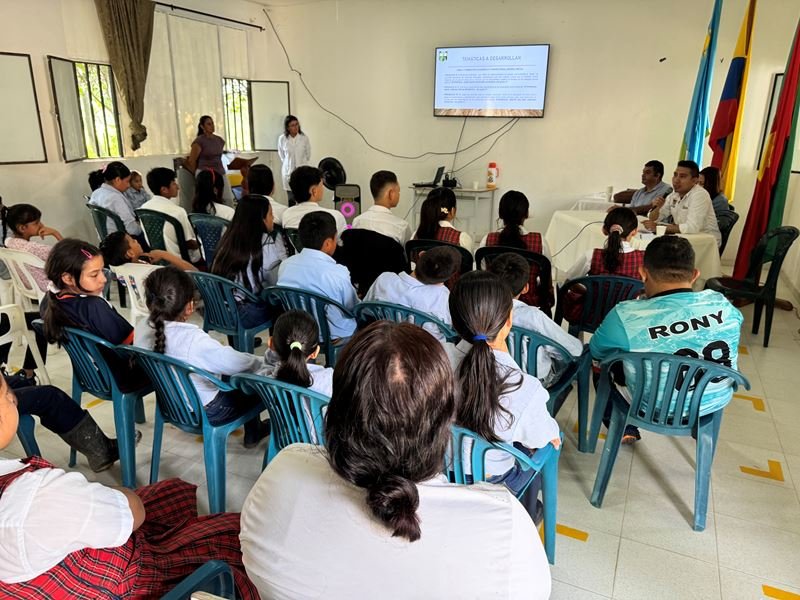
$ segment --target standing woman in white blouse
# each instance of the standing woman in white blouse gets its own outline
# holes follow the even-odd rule
[[[284,120],[284,133],[278,138],[278,154],[282,164],[282,179],[283,189],[286,190],[289,207],[295,204],[289,184],[289,178],[293,170],[299,166],[311,165],[311,148],[308,136],[302,132],[298,119],[292,115],[287,115]]]

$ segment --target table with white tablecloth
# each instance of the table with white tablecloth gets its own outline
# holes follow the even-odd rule
[[[561,211],[554,212],[545,236],[551,253],[553,267],[557,270],[556,281],[563,281],[566,272],[590,250],[604,247],[606,237],[602,231],[602,224],[606,215],[605,211],[582,210],[578,211]],[[695,289],[702,289],[707,279],[722,275],[719,253],[715,238],[711,234],[699,233],[697,234],[682,234],[694,247],[696,258],[696,266],[700,271],[700,276],[695,285]],[[644,249],[653,237],[645,234],[641,237],[635,237],[630,244],[636,249]]]

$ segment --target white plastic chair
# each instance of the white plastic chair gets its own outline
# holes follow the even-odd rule
[[[39,351],[35,341],[34,332],[28,330],[24,314],[20,306],[13,304],[0,306],[0,315],[4,314],[8,317],[10,325],[9,331],[0,336],[0,345],[14,342],[22,339],[30,350],[36,364],[37,377],[40,383],[46,385],[50,384],[50,379],[43,359]]]
[[[44,261],[27,252],[5,248],[0,248],[0,260],[5,262],[12,279],[17,298],[24,312],[38,312],[38,307],[34,305],[33,301],[40,302],[45,294],[45,290],[40,289],[30,270],[31,266],[44,270]]]
[[[146,305],[144,290],[144,279],[154,270],[161,267],[157,265],[153,265],[137,263],[129,263],[112,267],[112,271],[123,281],[128,291],[128,297],[130,301],[130,321],[135,326],[138,318],[148,316],[149,312]]]

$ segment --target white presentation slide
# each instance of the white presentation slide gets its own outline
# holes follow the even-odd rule
[[[434,116],[523,117],[543,117],[549,52],[549,44],[536,45],[436,48],[435,53],[436,66],[435,71]]]

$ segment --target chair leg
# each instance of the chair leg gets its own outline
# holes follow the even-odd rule
[[[766,306],[765,322],[764,339],[763,347],[768,347],[771,331],[774,309],[774,298],[767,301]]]
[[[591,453],[595,452],[600,430],[607,404],[611,401],[609,395],[596,393],[594,409],[588,437],[585,447],[585,452]],[[580,432],[580,421],[579,423],[579,434]],[[580,411],[579,416],[580,419]]]
[[[549,563],[554,564],[555,555],[556,533],[557,497],[558,475],[558,460],[560,453],[558,453],[550,460],[545,464],[540,475],[542,479],[543,514],[544,534],[544,544]]]
[[[715,429],[719,429],[715,422],[715,415],[708,415],[701,418],[698,428],[696,455],[696,478],[695,489],[694,520],[693,527],[695,531],[704,531],[706,524],[707,510],[711,469],[716,441]]]
[[[624,432],[626,420],[626,414],[614,405],[612,412],[607,438],[605,442],[599,466],[590,501],[593,506],[600,508],[602,504],[610,478],[619,450]]]
[[[588,354],[585,359],[585,363],[579,369],[577,378],[578,390],[578,448],[581,453],[589,452],[589,444],[587,440],[587,427],[589,411],[589,393],[591,366],[591,360]],[[594,446],[590,451],[594,452]]]
[[[126,293],[126,287],[122,282],[118,280],[117,282],[119,299],[120,307],[123,308],[127,308]]]
[[[136,397],[131,394],[122,394],[113,400],[114,416],[122,475],[122,482],[124,486],[132,489],[136,487],[136,479],[135,434],[134,419]]]
[[[146,422],[146,419],[144,410],[143,397],[138,395],[135,402],[135,422],[138,424],[142,424]]]
[[[72,399],[81,407],[82,389],[76,377],[73,374],[72,389]],[[74,468],[76,464],[77,458],[77,452],[73,447],[70,451],[70,456],[68,464],[69,467]]]
[[[25,332],[28,349],[30,351],[36,365],[36,373],[41,385],[49,385],[51,382],[43,358],[40,353],[33,334],[29,331]]]
[[[753,323],[752,330],[752,334],[758,334],[761,317],[762,313],[763,305],[763,301],[757,299],[754,303]]]
[[[225,512],[226,496],[226,449],[228,433],[224,428],[216,428],[207,426],[203,434],[204,444],[204,457],[209,500],[209,513]]]
[[[163,417],[157,403],[154,421],[153,444],[152,451],[150,475],[150,479],[149,483],[152,484],[158,481],[158,475],[160,463],[160,456],[163,433]]]

